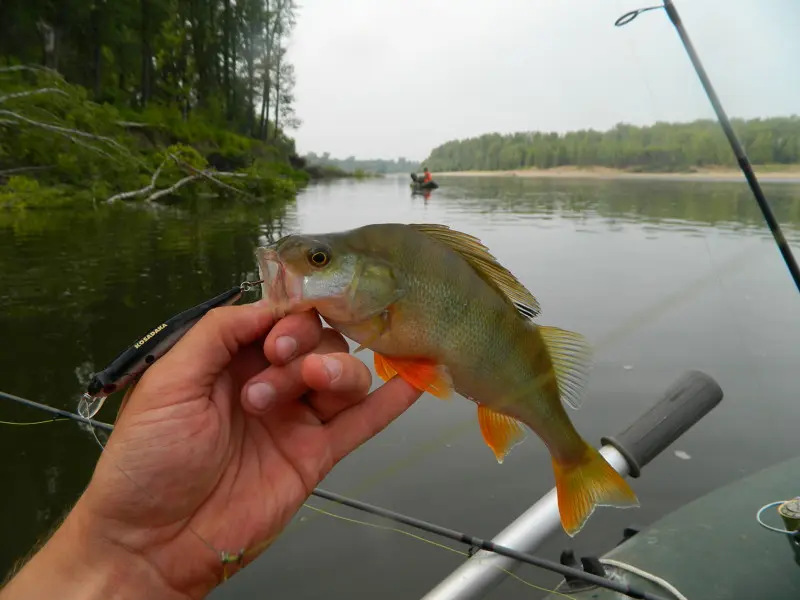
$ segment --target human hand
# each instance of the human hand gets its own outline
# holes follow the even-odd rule
[[[372,379],[366,366],[350,354],[344,338],[332,329],[323,329],[316,313],[294,314],[274,323],[267,306],[260,304],[213,309],[166,354],[147,371],[126,401],[89,485],[62,528],[81,540],[78,554],[97,566],[118,555],[125,556],[126,568],[163,587],[162,593],[147,591],[148,598],[202,598],[223,579],[220,552],[237,553],[244,548],[244,564],[252,560],[277,537],[316,486],[340,459],[386,427],[422,394],[397,377],[368,395]]]

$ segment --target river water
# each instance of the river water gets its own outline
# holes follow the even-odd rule
[[[604,552],[619,540],[625,525],[647,524],[684,503],[737,478],[796,454],[796,427],[800,414],[794,378],[800,359],[800,315],[796,291],[745,183],[499,178],[449,178],[428,198],[410,195],[407,176],[312,185],[287,207],[217,206],[210,200],[185,208],[97,207],[87,211],[0,213],[0,390],[73,410],[89,375],[157,322],[255,275],[253,247],[286,232],[339,230],[373,222],[435,222],[476,235],[538,297],[543,310],[539,322],[582,332],[595,346],[595,362],[581,410],[568,412],[590,444],[625,427],[687,369],[700,369],[717,379],[726,394],[722,404],[631,482],[643,506],[635,510],[599,509],[574,541],[561,532],[538,552],[554,561],[569,546],[579,555]],[[339,464],[321,487],[488,539],[553,486],[546,447],[532,434],[499,466],[481,439],[472,404],[460,398],[446,403],[426,395],[393,425]],[[340,520],[303,508],[282,537],[258,561],[215,591],[213,598],[382,598],[388,600],[420,597],[463,561],[463,556],[398,533]],[[100,451],[90,434],[68,421],[32,426],[0,425],[0,476],[5,492],[0,497],[0,573],[6,573],[54,523],[85,487]],[[764,184],[791,244],[800,252],[800,185]],[[522,582],[508,578],[490,598],[538,598],[543,594]],[[338,515],[385,525],[392,524],[312,497],[309,504]],[[3,402],[0,420],[33,421],[48,418],[32,410]],[[531,584],[552,587],[560,578],[527,566],[517,573]],[[118,400],[109,402],[97,418],[113,420]]]

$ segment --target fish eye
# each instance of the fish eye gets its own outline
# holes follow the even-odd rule
[[[318,249],[312,249],[309,253],[309,259],[312,265],[316,267],[323,267],[328,264],[330,260],[330,256],[326,250],[317,248]]]

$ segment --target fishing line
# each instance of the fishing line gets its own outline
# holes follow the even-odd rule
[[[348,486],[343,493],[349,496],[361,495],[372,489],[377,485],[381,483],[388,477],[397,473],[402,470],[410,467],[445,445],[448,440],[453,441],[474,428],[476,418],[472,415],[448,429],[441,435],[425,443],[371,475],[365,477],[352,486]],[[284,536],[290,532],[296,532],[318,518],[315,514],[302,521],[293,521],[284,531]]]
[[[630,597],[645,600],[668,600],[664,597],[637,589],[625,583],[615,581],[540,558],[534,555],[522,552],[473,536],[376,506],[318,488],[312,493],[319,497],[420,529],[466,544],[472,548],[484,550],[498,554],[567,576],[572,576],[606,589],[618,592]]]
[[[339,515],[335,513],[324,510],[306,503],[303,506],[320,514],[344,521],[396,533],[402,534],[411,538],[464,557],[469,558],[470,554],[451,547],[401,529],[390,527]],[[520,582],[539,591],[552,593],[571,600],[578,600],[572,596],[562,593],[555,589],[548,589],[534,584],[528,581],[509,570],[495,565],[491,565]]]
[[[615,26],[623,26],[634,20],[640,13],[663,8],[676,30],[679,37],[712,106],[734,154],[769,228],[773,238],[796,286],[800,291],[800,271],[786,239],[766,197],[743,147],[735,133],[731,124],[684,26],[673,0],[663,0],[663,5],[649,7],[629,12],[617,19]],[[763,506],[757,513],[756,518],[761,525],[769,529],[778,530],[764,524],[761,520],[762,511],[775,504]],[[757,388],[763,388],[757,369],[753,369]],[[741,347],[745,347],[744,336],[739,327],[734,327],[738,332]],[[713,259],[706,239],[706,247],[713,264]],[[729,303],[729,294],[724,294]],[[720,287],[725,289],[720,279]]]
[[[0,424],[5,425],[21,426],[32,425],[37,425],[51,423],[61,421],[67,422],[71,420],[69,419],[59,417],[41,421],[27,422],[16,422],[4,421],[0,420]]]
[[[88,426],[95,440],[100,447],[101,451],[108,452],[111,460],[114,465],[135,487],[157,505],[159,501],[146,489],[132,478],[125,470],[120,467],[113,454],[107,450],[97,435],[96,428],[110,433],[115,428],[111,424],[90,419],[75,413],[23,398],[15,395],[0,391],[0,397],[9,400],[50,413],[64,419],[54,419],[40,422],[39,424],[49,423],[58,420],[72,420]],[[217,549],[201,535],[187,522],[186,527],[208,548],[219,558],[224,566],[230,562],[231,553]],[[34,423],[19,422],[9,423],[15,425],[25,425]],[[130,387],[126,395],[130,394],[134,387]],[[238,552],[235,556],[240,556],[243,552]]]
[[[654,303],[631,316],[609,333],[602,337],[593,345],[595,349],[604,348],[623,339],[645,325],[651,323],[671,310],[695,297],[714,285],[714,277],[719,277],[719,271],[723,270],[729,275],[742,269],[758,256],[752,249],[748,248],[729,259],[719,267],[714,264],[713,258],[709,256],[712,268],[708,273],[704,274]]]
[[[644,8],[632,11],[623,15],[615,21],[615,26],[620,27],[628,24],[640,14],[653,10],[663,8],[675,28],[687,54],[714,110],[740,167],[770,230],[798,291],[800,291],[800,269],[768,201],[764,194],[757,177],[742,145],[735,133],[729,119],[697,54],[681,19],[673,0],[663,0],[663,5]]]
[[[566,576],[574,578],[642,600],[669,600],[664,597],[639,590],[635,587],[529,554],[517,551],[489,541],[412,517],[337,494],[316,487],[311,493],[315,496],[347,506],[463,543],[474,549],[480,549],[499,554]],[[27,405],[80,422],[91,421],[80,415],[35,402],[30,401],[0,391],[0,396],[13,400],[20,400]],[[218,551],[187,523],[187,527],[220,559],[224,568],[227,564],[236,563],[241,564],[244,557],[254,551],[243,550],[234,554]],[[134,485],[155,501],[153,496],[138,484],[113,461],[115,465]],[[92,421],[100,428],[107,431],[113,431],[114,425],[107,423]],[[272,543],[272,538],[260,545]]]
[[[119,465],[113,454],[107,450],[106,446],[101,442],[93,425],[89,422],[88,426],[95,440],[101,449],[101,454],[107,452],[112,462],[119,472],[129,480],[137,489],[148,497],[157,505],[159,502],[156,497],[149,492],[146,488],[137,482],[123,469]],[[226,552],[217,550],[214,546],[196,531],[191,525],[187,519],[185,525],[189,531],[193,533],[201,542],[217,556],[221,558],[223,566],[225,563]],[[102,429],[110,433],[115,426],[109,424]],[[126,397],[131,394],[135,386],[135,383],[126,393]]]
[[[658,119],[652,118],[656,112],[661,112],[656,97],[651,88],[646,70],[637,49],[637,45],[632,42],[629,37],[624,36],[631,53],[637,63],[639,74],[642,78],[651,101],[650,110],[652,119],[655,123]],[[614,0],[618,10],[621,10],[620,5],[620,0]]]
[[[228,573],[227,568],[228,564],[235,563],[240,565],[244,557],[245,551],[242,550],[236,553],[230,553],[226,551],[219,551],[193,528],[187,520],[186,526],[197,538],[219,558],[223,567],[223,581],[228,580]],[[111,458],[115,467],[138,489],[150,498],[153,502],[158,503],[157,499],[142,486],[137,482],[124,470],[119,465],[112,455]],[[108,452],[107,448],[100,440],[97,434],[97,430],[90,423],[88,426],[95,440],[101,449],[101,452]],[[134,389],[135,385],[130,388],[126,394],[126,399]],[[107,431],[114,430],[112,425]]]
[[[722,291],[722,298],[721,302],[726,305],[730,316],[731,328],[738,339],[738,346],[742,349],[751,347],[747,342],[744,330],[739,324],[748,321],[747,319],[735,318],[737,316],[734,311],[734,304],[732,300],[732,296],[728,291],[727,287],[719,273],[719,269],[715,269],[714,273],[718,281],[719,287]],[[765,398],[763,382],[760,378],[760,370],[757,366],[752,354],[746,362],[747,367],[750,371],[755,384],[755,393]],[[709,262],[714,266],[714,260],[707,239],[704,235],[703,237],[709,258]],[[756,253],[752,252],[750,256],[755,257]]]

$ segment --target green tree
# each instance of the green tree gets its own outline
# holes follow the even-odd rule
[[[598,166],[647,171],[676,171],[705,166],[734,166],[736,162],[723,132],[714,120],[699,120],[689,123],[658,123],[642,127],[621,123],[606,132],[583,130],[563,134],[540,132],[529,132],[504,135],[490,133],[477,137],[447,142],[433,149],[425,162],[434,170],[507,170],[526,167],[544,169],[560,166]],[[800,116],[746,120],[734,119],[732,123],[753,164],[769,164],[792,165],[800,163]]]

